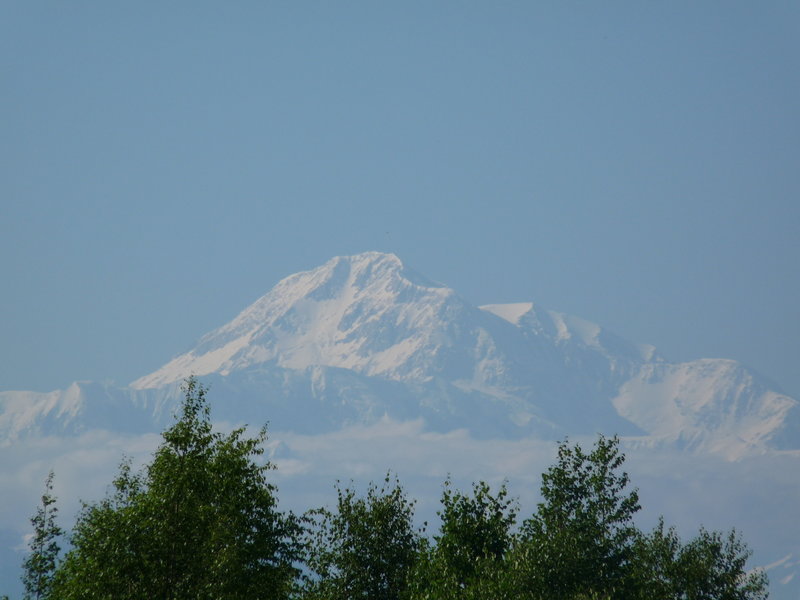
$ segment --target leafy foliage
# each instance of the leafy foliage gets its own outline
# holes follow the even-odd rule
[[[413,598],[434,598],[438,599],[484,597],[502,570],[503,559],[511,544],[511,529],[515,522],[518,509],[516,502],[508,498],[508,492],[504,483],[495,496],[486,482],[474,483],[471,496],[452,488],[451,481],[446,480],[441,500],[442,509],[438,512],[441,522],[439,534],[434,537],[434,545],[427,544],[423,550],[410,587],[409,596]]]
[[[734,529],[726,535],[701,529],[696,537],[684,545],[673,528],[666,529],[662,520],[650,534],[640,536],[636,546],[635,558],[642,598],[684,598],[688,600],[761,600],[767,597],[767,581],[765,573],[759,570],[749,572],[746,568],[746,563],[751,553]]]
[[[765,590],[767,581],[764,571],[746,572],[746,562],[751,553],[734,529],[726,535],[701,529],[698,535],[685,546],[680,553],[678,562],[683,576],[683,585],[687,598],[696,599],[742,600],[760,598],[766,598]]]
[[[586,454],[579,445],[569,446],[566,441],[559,445],[556,463],[543,474],[541,490],[543,502],[538,505],[538,511],[524,523],[518,550],[525,556],[524,567],[528,587],[544,591],[554,600],[572,598],[580,594],[600,593],[618,597],[625,593],[637,530],[633,523],[633,516],[640,508],[637,490],[627,491],[629,480],[627,473],[619,472],[625,457],[619,450],[618,439],[600,436],[593,450]]]
[[[257,462],[267,436],[264,428],[255,438],[246,438],[242,428],[225,435],[212,431],[204,388],[190,378],[185,385],[185,398],[178,421],[163,433],[163,442],[143,473],[132,473],[129,464],[123,463],[111,496],[96,504],[85,504],[72,535],[73,548],[57,572],[55,590],[59,598],[286,598],[295,574],[297,520],[277,512],[274,487],[264,478],[271,465]]]
[[[307,565],[310,571],[304,589],[304,597],[313,599],[346,600],[350,599],[393,600],[400,598],[405,589],[409,573],[416,560],[420,544],[420,536],[413,526],[414,502],[408,499],[398,481],[387,475],[381,487],[370,483],[365,497],[357,496],[354,490],[337,486],[337,508],[335,512],[320,508],[309,515],[310,527],[307,544]]]
[[[34,535],[30,542],[30,553],[23,563],[23,574],[22,579],[25,590],[25,598],[38,600],[50,598],[54,575],[60,550],[58,540],[63,534],[63,530],[56,524],[57,512],[56,499],[53,493],[53,482],[54,474],[51,470],[45,481],[45,490],[41,498],[41,505],[31,519],[31,523],[34,528]]]

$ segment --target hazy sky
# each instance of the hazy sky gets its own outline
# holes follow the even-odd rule
[[[796,2],[368,2],[38,2],[5,0],[0,12],[0,388],[49,391],[81,378],[125,383],[153,370],[269,290],[281,278],[339,255],[371,250],[392,251],[411,267],[454,288],[474,304],[529,300],[600,323],[634,341],[653,343],[671,360],[719,357],[740,359],[800,398],[800,5]]]

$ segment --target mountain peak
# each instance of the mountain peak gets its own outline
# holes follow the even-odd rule
[[[368,251],[354,255],[333,257],[326,265],[332,263],[346,263],[357,269],[371,268],[373,269],[384,268],[390,270],[401,270],[405,267],[399,257],[393,253],[386,253],[378,251]]]
[[[175,358],[159,370],[133,382],[130,386],[138,389],[156,387],[178,381],[190,375],[204,375],[214,372],[224,374],[274,360],[280,366],[297,369],[320,365],[346,368],[372,375],[392,370],[425,342],[419,332],[424,322],[429,322],[428,334],[435,332],[436,316],[441,305],[454,297],[453,291],[406,268],[395,254],[376,252],[366,252],[357,255],[336,257],[317,268],[288,276],[230,322],[204,336],[192,350]]]
[[[354,292],[363,291],[369,288],[406,285],[433,288],[442,286],[433,282],[406,268],[400,259],[394,254],[372,251],[359,254],[332,258],[324,264],[312,270],[300,272],[285,278],[276,285],[271,292],[255,303],[254,306],[273,293],[295,300],[302,298],[308,298],[314,300],[322,300],[333,294],[341,293],[344,288],[351,288]]]

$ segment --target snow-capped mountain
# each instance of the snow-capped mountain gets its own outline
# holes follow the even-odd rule
[[[136,380],[130,386],[136,389],[151,388],[181,380],[192,372],[199,376],[211,373],[226,375],[266,363],[293,370],[316,366],[343,368],[363,375],[410,381],[428,379],[428,361],[424,360],[459,334],[448,330],[451,324],[462,321],[475,310],[459,299],[453,291],[409,272],[394,255],[367,253],[357,256],[335,258],[319,268],[291,276],[278,283],[272,290],[238,315],[234,320],[203,337],[195,348],[173,360],[156,372]]]
[[[536,436],[548,439],[598,431],[629,436],[643,444],[668,443],[735,456],[745,452],[800,447],[800,409],[796,401],[772,389],[759,376],[734,361],[708,359],[679,364],[667,362],[653,347],[633,344],[592,323],[527,303],[472,306],[454,291],[407,269],[395,255],[372,252],[334,259],[315,269],[289,276],[228,323],[206,335],[192,349],[121,390],[84,382],[51,394],[0,392],[0,431],[7,441],[30,431],[75,431],[104,422],[113,429],[123,413],[126,428],[162,423],[180,394],[180,383],[192,373],[213,385],[220,404],[214,407],[218,415],[231,421],[270,422],[280,429],[313,432],[331,430],[352,423],[371,423],[386,416],[401,420],[422,418],[433,431],[463,428],[480,437]]]
[[[98,494],[123,451],[139,455],[152,449],[180,399],[182,380],[193,374],[210,387],[214,419],[228,424],[268,422],[279,438],[269,450],[287,484],[295,480],[296,498],[324,496],[319,490],[336,479],[404,468],[419,480],[466,469],[469,477],[526,477],[547,460],[548,439],[592,439],[597,432],[621,435],[638,476],[656,509],[679,517],[688,505],[705,524],[743,527],[774,577],[776,597],[796,599],[798,564],[796,501],[800,488],[796,475],[800,452],[800,405],[750,370],[732,360],[708,359],[672,364],[652,347],[629,342],[595,324],[529,303],[472,306],[454,291],[407,269],[395,255],[372,252],[334,259],[315,269],[287,277],[228,323],[202,337],[194,347],[124,388],[84,381],[50,393],[0,391],[0,486],[10,499],[22,483],[35,491],[31,475],[54,466],[76,499],[86,487]],[[20,491],[0,525],[0,563],[20,564],[17,552],[27,509]]]

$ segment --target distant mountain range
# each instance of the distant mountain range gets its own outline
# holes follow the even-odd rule
[[[629,342],[593,323],[526,303],[472,306],[454,291],[408,269],[395,255],[371,252],[334,259],[315,269],[289,276],[228,323],[202,337],[195,347],[124,388],[79,381],[65,390],[48,393],[0,391],[0,439],[7,444],[27,436],[52,433],[75,434],[95,428],[132,432],[154,430],[168,422],[185,378],[193,374],[213,387],[215,417],[234,422],[271,423],[275,429],[317,434],[357,423],[368,424],[385,417],[399,420],[422,419],[433,432],[464,428],[477,438],[563,438],[566,434],[616,433],[647,446],[667,444],[698,452],[712,452],[731,458],[754,452],[800,448],[800,405],[744,366],[732,360],[710,359],[671,364],[652,347]]]

